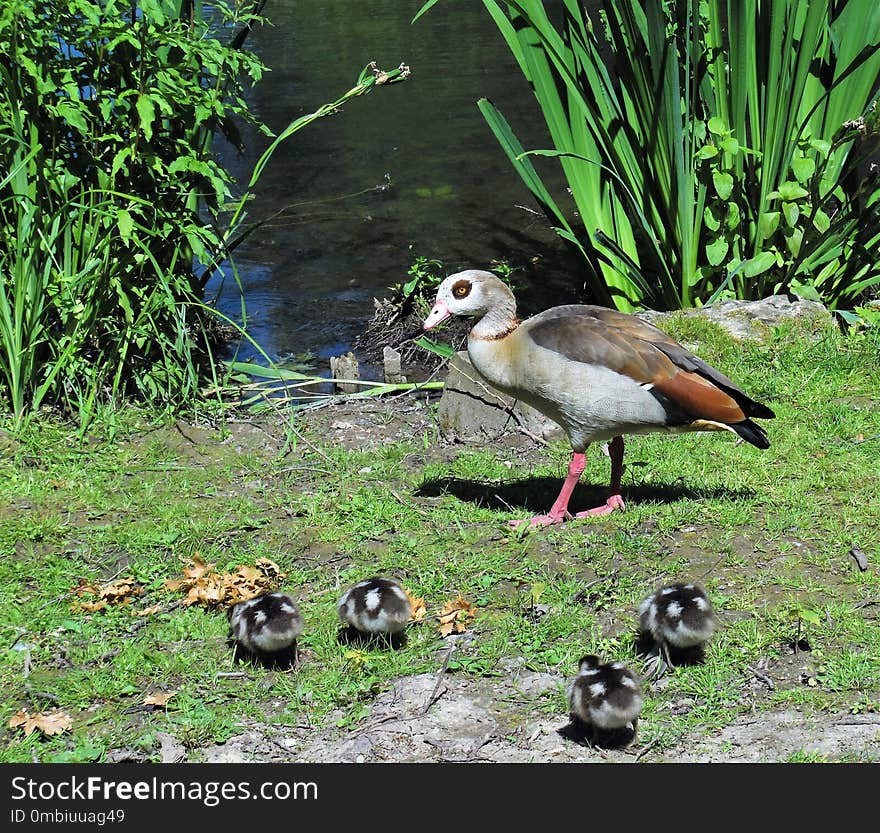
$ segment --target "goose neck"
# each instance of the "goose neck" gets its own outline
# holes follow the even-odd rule
[[[508,336],[519,326],[520,322],[516,315],[515,302],[511,297],[510,301],[493,307],[481,318],[471,331],[471,337],[482,340],[497,340]]]

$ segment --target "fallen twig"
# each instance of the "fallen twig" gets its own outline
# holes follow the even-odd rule
[[[863,572],[867,570],[869,565],[867,557],[861,549],[857,546],[852,546],[849,551],[849,553],[855,560],[859,570]]]
[[[431,514],[409,502],[393,489],[389,488],[389,491],[392,496],[405,507],[427,518],[432,518]]]
[[[775,689],[775,685],[772,679],[767,675],[747,664],[746,668],[754,677],[766,685],[768,689],[772,691]]]
[[[418,716],[424,716],[432,706],[442,695],[438,693],[444,675],[448,667],[449,662],[456,645],[456,642],[451,642],[438,675],[434,688],[431,695],[426,703],[420,711]]]
[[[660,740],[660,736],[657,736],[648,744],[642,747],[642,748],[635,757],[634,762],[637,762],[648,753],[652,748],[658,744]]]

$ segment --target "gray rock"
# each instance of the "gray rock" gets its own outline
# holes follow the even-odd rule
[[[390,346],[386,345],[383,350],[383,359],[384,379],[387,384],[399,384],[406,383],[407,379],[402,373],[402,360],[401,353]]]
[[[353,352],[348,352],[342,356],[336,357],[330,357],[330,362],[331,374],[334,380],[339,379],[350,380],[359,379],[359,366],[358,361]],[[355,393],[362,389],[360,385],[347,382],[337,382],[336,385],[341,391],[348,393]]]
[[[728,300],[697,309],[685,310],[683,314],[689,316],[699,316],[715,322],[737,340],[762,340],[774,326],[787,319],[809,320],[823,328],[834,326],[834,320],[828,309],[821,303],[800,298],[793,301],[784,295],[775,295],[756,301],[746,301]],[[646,310],[637,315],[662,329],[664,319],[677,313],[666,313]]]
[[[466,352],[457,352],[450,361],[448,378],[438,408],[438,424],[443,438],[469,442],[484,442],[488,439],[496,438],[504,432],[520,430],[546,440],[563,436],[562,428],[533,408],[504,395],[484,381],[472,366]]]

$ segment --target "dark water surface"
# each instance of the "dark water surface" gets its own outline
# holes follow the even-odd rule
[[[357,4],[319,0],[270,0],[265,10],[275,25],[253,32],[249,44],[272,70],[248,95],[253,111],[277,133],[297,116],[310,112],[348,90],[369,60],[388,70],[406,62],[413,72],[405,82],[378,89],[348,104],[344,111],[305,127],[277,151],[260,181],[249,217],[257,220],[285,208],[283,215],[258,231],[235,253],[246,294],[250,332],[274,359],[309,352],[322,359],[347,351],[372,315],[374,297],[385,297],[389,286],[404,279],[416,255],[440,259],[449,273],[468,267],[487,267],[497,258],[528,266],[525,279],[547,281],[563,249],[543,217],[527,211],[535,206],[476,107],[477,98],[488,96],[503,111],[526,148],[549,147],[546,129],[531,91],[482,4],[473,0],[445,0],[414,25],[409,23],[423,0],[366,0]],[[250,132],[246,156],[218,143],[218,155],[243,185],[269,140]],[[228,279],[220,295],[220,309],[237,319],[241,302]],[[245,346],[239,356],[253,356],[253,350]]]

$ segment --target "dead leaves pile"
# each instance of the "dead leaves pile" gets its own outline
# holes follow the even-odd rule
[[[437,628],[441,636],[445,637],[452,633],[463,633],[476,615],[477,609],[460,594],[456,598],[445,601],[440,609],[431,616],[437,620]],[[403,587],[411,606],[410,622],[419,623],[427,617],[427,607],[424,597],[414,597],[408,588]]]
[[[438,629],[442,637],[446,637],[451,633],[463,633],[467,628],[468,624],[476,615],[476,608],[459,594],[457,598],[448,600],[444,604],[437,615],[438,621]]]
[[[173,591],[184,590],[186,594],[181,603],[184,607],[197,604],[210,608],[226,607],[251,598],[262,593],[273,590],[283,581],[284,575],[276,564],[268,559],[258,559],[254,565],[241,565],[232,572],[221,573],[215,570],[215,563],[207,563],[196,553],[190,564],[183,569],[183,578],[165,581],[165,589]]]
[[[18,727],[22,728],[26,737],[38,729],[44,736],[52,736],[60,734],[70,729],[72,725],[71,717],[61,709],[54,709],[50,711],[31,714],[25,709],[21,709],[11,717],[7,726],[12,729]]]
[[[112,606],[122,606],[130,603],[134,597],[143,593],[143,588],[131,577],[125,577],[102,585],[81,580],[78,586],[72,589],[71,593],[80,598],[71,605],[71,610],[76,611],[95,612],[106,609]],[[90,596],[94,597],[93,600],[83,599]],[[138,615],[147,615],[140,612]]]

